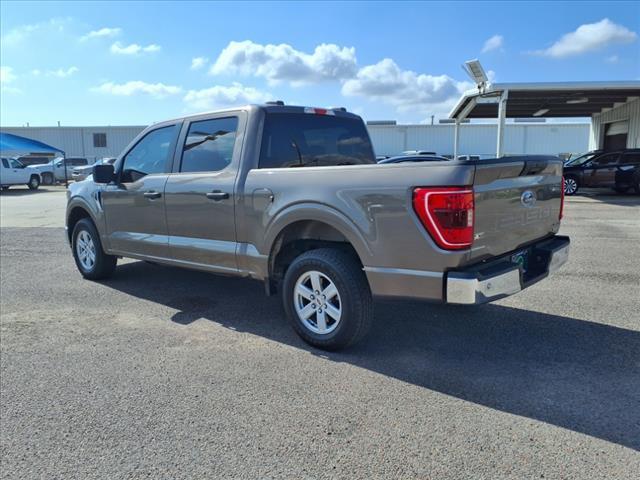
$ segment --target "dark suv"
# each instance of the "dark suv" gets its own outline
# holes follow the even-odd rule
[[[598,150],[589,152],[564,163],[565,195],[573,195],[582,187],[605,187],[612,188],[619,193],[624,193],[632,188],[640,195],[640,149],[623,149],[625,150],[607,151]]]

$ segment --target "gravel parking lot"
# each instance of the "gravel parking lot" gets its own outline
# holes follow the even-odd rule
[[[306,346],[285,323],[278,299],[264,297],[262,284],[124,260],[111,280],[97,283],[81,280],[63,237],[64,188],[46,188],[37,192],[15,189],[0,194],[1,211],[0,358],[0,446],[2,478],[384,478],[638,478],[640,462],[640,197],[596,194],[568,199],[562,232],[572,237],[571,261],[554,276],[513,297],[488,305],[472,308],[405,303],[377,303],[374,329],[364,342],[349,351],[329,354]]]

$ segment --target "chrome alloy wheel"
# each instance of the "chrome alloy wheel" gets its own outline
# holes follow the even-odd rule
[[[339,324],[342,314],[342,304],[338,290],[333,281],[326,275],[318,271],[306,271],[298,279],[294,288],[294,307],[299,319],[306,328],[314,333],[324,335],[333,332]]]
[[[86,230],[79,231],[76,241],[76,252],[81,265],[87,271],[91,271],[95,265],[96,259],[96,250],[95,245],[91,236]]]
[[[565,178],[564,182],[564,186],[565,194],[570,195],[571,195],[576,192],[578,186],[576,180],[572,178]]]

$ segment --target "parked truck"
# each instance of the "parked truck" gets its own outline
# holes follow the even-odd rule
[[[563,208],[562,163],[557,157],[518,157],[479,161],[448,161],[378,165],[362,118],[344,110],[287,106],[278,102],[179,118],[147,127],[112,164],[95,165],[93,177],[69,187],[66,220],[67,235],[78,270],[87,279],[103,279],[113,274],[119,256],[253,279],[263,282],[267,294],[281,294],[285,313],[298,335],[318,348],[339,349],[353,344],[365,335],[373,319],[373,298],[414,299],[469,305],[492,301],[516,293],[555,272],[568,258],[569,238],[557,235]]]

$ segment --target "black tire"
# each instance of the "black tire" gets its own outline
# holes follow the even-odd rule
[[[3,191],[9,190],[10,186],[3,186],[1,187]]]
[[[614,191],[618,193],[619,194],[624,194],[628,192],[629,188],[630,187],[620,187],[616,186],[618,187],[614,187]]]
[[[336,249],[324,248],[306,252],[295,259],[286,271],[282,291],[282,299],[285,312],[294,329],[303,340],[313,346],[327,350],[339,350],[353,345],[363,338],[369,330],[373,319],[373,302],[368,282],[360,264],[352,255]],[[325,334],[317,333],[308,328],[298,314],[294,305],[296,284],[305,272],[317,271],[331,279],[338,291],[341,313],[339,322],[333,331]]]
[[[114,273],[117,262],[117,257],[104,253],[98,232],[93,223],[90,219],[85,218],[78,221],[74,228],[72,236],[72,250],[75,262],[78,269],[84,278],[92,280],[96,280],[108,278]],[[95,251],[95,261],[90,268],[83,265],[79,257],[77,244],[79,235],[83,232],[87,233],[93,242]]]
[[[30,178],[29,182],[27,185],[30,190],[37,190],[40,185],[40,179],[38,175],[32,175]]]
[[[54,182],[52,174],[47,172],[48,173],[44,173],[41,175],[42,179],[42,184],[45,185],[53,185]]]
[[[570,196],[574,195],[578,192],[580,185],[578,179],[575,177],[570,175],[565,177],[564,187],[564,191],[565,195]]]

